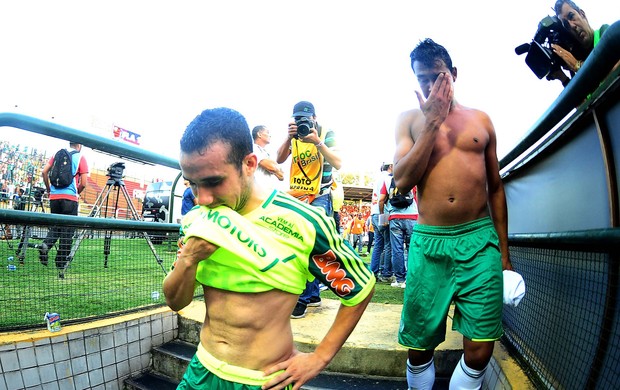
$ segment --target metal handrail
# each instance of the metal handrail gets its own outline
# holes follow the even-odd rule
[[[82,228],[109,229],[147,231],[162,231],[179,230],[181,225],[173,223],[167,223],[151,222],[131,220],[121,220],[109,218],[96,218],[81,216],[76,216],[26,211],[22,211],[7,209],[0,209],[0,222],[4,224],[12,224],[46,226],[52,226],[60,224],[74,226]]]

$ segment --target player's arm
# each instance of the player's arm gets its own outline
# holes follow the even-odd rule
[[[495,131],[490,119],[486,114],[482,114],[483,120],[488,129],[489,135],[489,143],[485,151],[485,163],[487,175],[488,198],[491,215],[499,240],[503,269],[507,269],[512,270],[508,245],[507,221],[508,217],[507,207],[504,188],[499,173],[499,165],[496,152],[496,136]]]
[[[191,236],[179,251],[173,269],[165,278],[163,284],[163,291],[166,298],[166,303],[172,310],[177,311],[182,309],[188,305],[193,299],[196,283],[196,273],[199,262],[209,257],[217,248],[216,246],[203,239]]]
[[[427,100],[425,100],[419,91],[415,91],[420,105],[420,110],[410,110],[399,117],[396,130],[396,146],[393,172],[396,186],[402,193],[406,193],[419,183],[425,172],[433,149],[438,131],[448,115],[453,99],[453,76],[448,73],[440,73],[434,82]]]

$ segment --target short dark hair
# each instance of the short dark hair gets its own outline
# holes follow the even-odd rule
[[[183,153],[201,152],[208,147],[219,141],[230,146],[230,151],[227,161],[241,169],[244,157],[253,152],[253,143],[248,125],[246,119],[238,112],[230,108],[220,107],[222,108],[207,109],[197,116],[187,127],[180,141],[180,148]]]
[[[431,38],[426,38],[418,44],[410,54],[411,64],[412,70],[414,62],[417,61],[428,67],[434,67],[437,60],[442,60],[451,72],[453,69],[452,61],[447,51],[443,46],[436,43]]]
[[[564,3],[568,5],[572,8],[579,12],[581,9],[571,0],[557,0],[554,6],[554,10],[557,17],[561,14],[561,10]]]
[[[266,126],[264,125],[256,125],[252,130],[252,137],[255,141],[257,139],[259,134],[261,131],[266,129]]]

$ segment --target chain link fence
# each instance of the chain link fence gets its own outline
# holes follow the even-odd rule
[[[528,368],[530,378],[538,382],[539,388],[558,389],[618,389],[620,374],[620,310],[619,303],[620,229],[605,229],[601,230],[565,233],[555,235],[524,235],[520,237],[511,237],[510,249],[513,266],[524,277],[527,293],[517,308],[504,307],[504,321],[506,338],[513,351],[519,355]]]
[[[162,282],[176,255],[179,225],[95,218],[88,218],[9,210],[0,210],[0,219],[3,231],[11,230],[12,234],[0,240],[0,331],[45,327],[44,314],[54,312],[60,314],[62,324],[80,322],[165,304],[162,288]],[[43,241],[50,231],[59,227],[71,232],[71,240],[61,237],[47,252],[47,265],[43,264],[46,256],[41,256]],[[61,256],[63,244],[69,257]]]

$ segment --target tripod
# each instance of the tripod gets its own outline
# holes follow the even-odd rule
[[[118,208],[118,204],[121,192],[124,197],[133,220],[143,220],[131,201],[130,197],[121,176],[114,174],[108,176],[109,178],[103,190],[97,199],[89,216],[90,217],[99,217],[105,202],[105,212],[103,217],[107,219],[108,203],[110,194],[115,188],[116,194],[114,209],[114,216]],[[74,257],[78,249],[80,244],[86,235],[86,230],[83,230],[78,236],[70,251],[65,264],[64,269],[68,268]],[[110,249],[112,237],[112,230],[106,230],[104,240],[104,268],[108,268],[108,258],[110,254]],[[157,254],[154,246],[149,236],[145,231],[140,233],[145,239],[157,262],[166,274],[166,271],[161,260]]]

